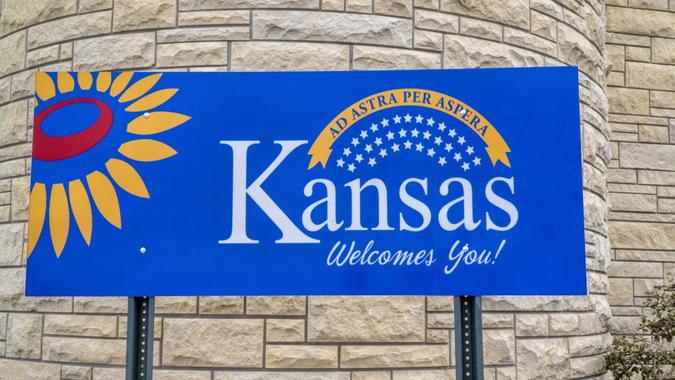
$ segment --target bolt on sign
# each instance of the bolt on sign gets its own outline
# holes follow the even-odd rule
[[[586,293],[578,85],[576,67],[553,68],[342,72],[235,73],[37,72],[28,247],[27,295],[61,295],[126,296],[143,295],[385,295],[394,294],[551,295]]]

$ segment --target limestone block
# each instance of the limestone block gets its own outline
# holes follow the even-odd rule
[[[72,39],[93,36],[110,32],[112,15],[110,11],[101,11],[82,15],[72,16],[40,24],[33,26],[28,29],[28,48],[35,48],[53,43],[66,41]]]
[[[441,55],[436,53],[422,52],[413,50],[368,46],[359,46],[357,45],[353,47],[353,69],[357,70],[390,69],[418,69],[441,68]]]
[[[617,71],[623,72],[625,69],[625,47],[622,45],[618,45],[608,44],[606,47],[606,53],[609,58],[609,62],[612,70]]]
[[[127,313],[128,300],[126,297],[74,297],[74,312],[79,313]]]
[[[346,0],[345,5],[345,9],[347,12],[366,13],[373,13],[373,4],[372,0]]]
[[[36,1],[14,0],[6,0],[1,2],[0,7],[0,14],[2,17],[0,24],[0,37],[14,31],[24,28],[32,24],[75,13],[77,9],[77,0],[46,0]]]
[[[555,19],[542,13],[535,11],[531,11],[531,32],[536,35],[555,41],[557,38],[556,23]]]
[[[556,313],[550,315],[550,335],[555,336],[565,336],[577,334],[579,332],[580,322],[578,314],[566,313]]]
[[[310,8],[319,9],[319,0],[179,0],[179,9],[182,10],[219,9],[250,8],[292,8],[296,9],[301,8]]]
[[[475,19],[465,17],[461,17],[460,30],[461,34],[489,39],[499,41],[502,39],[503,29],[502,25],[496,23]]]
[[[610,32],[617,32],[658,37],[675,37],[675,13],[647,10],[632,8],[607,6],[607,30]],[[640,20],[640,22],[635,22],[635,20]]]
[[[35,380],[61,380],[61,364],[30,361],[12,360],[0,358],[0,373],[8,379]]]
[[[611,193],[610,198],[611,206],[613,211],[625,211],[648,212],[656,212],[656,196],[651,194],[642,194],[620,193]]]
[[[121,339],[74,338],[62,337],[43,337],[43,351],[42,360],[72,363],[83,363],[112,364],[121,365],[125,363],[126,341]]]
[[[675,92],[655,91],[650,91],[650,103],[652,107],[669,108],[675,108]]]
[[[427,370],[401,370],[393,371],[393,380],[416,380],[420,379],[429,380],[455,380],[455,369],[453,368],[451,369]]]
[[[675,173],[671,172],[646,170],[639,170],[639,177],[638,181],[642,184],[665,185],[675,185]]]
[[[24,224],[4,224],[0,226],[0,247],[3,247],[0,251],[0,265],[4,266],[15,265],[20,265],[21,261],[23,244],[24,228]]]
[[[269,342],[301,342],[305,340],[305,319],[267,319],[266,324],[266,340]]]
[[[213,380],[350,380],[350,372],[319,372],[315,371],[307,372],[281,371],[228,371],[224,372],[215,372]]]
[[[88,12],[100,10],[108,9],[112,8],[113,2],[112,0],[79,0],[79,12]]]
[[[351,373],[351,380],[390,380],[391,378],[390,373],[386,371],[356,371]]]
[[[111,316],[79,315],[55,314],[45,316],[44,325],[44,330],[45,334],[56,335],[65,335],[94,337],[116,337],[117,333],[117,317]]]
[[[0,340],[6,340],[7,338],[7,322],[8,314],[6,313],[0,313]]]
[[[517,340],[517,374],[518,378],[548,378],[552,379],[563,378],[569,378],[569,365],[570,361],[566,339],[560,338],[551,338],[547,339],[539,339]]]
[[[454,328],[454,313],[427,313],[427,328]]]
[[[484,350],[484,359],[486,365],[494,365],[511,364],[515,363],[516,358],[515,339],[514,331],[510,329],[500,329],[496,330],[490,329],[483,330]]]
[[[571,356],[584,356],[597,355],[607,351],[611,347],[612,338],[610,334],[601,334],[599,335],[592,335],[569,338],[569,348]]]
[[[176,0],[115,0],[114,6],[113,30],[116,31],[170,27],[175,26],[176,22]]]
[[[658,201],[658,211],[661,213],[675,213],[675,199],[671,198],[660,198]]]
[[[546,39],[523,31],[518,29],[506,27],[504,30],[503,37],[505,42],[519,46],[532,49],[553,57],[557,56],[557,44]]]
[[[420,297],[310,297],[309,302],[307,339],[311,342],[423,342],[425,334],[424,317],[424,298]]]
[[[155,61],[155,37],[154,33],[137,33],[123,34],[80,40],[76,41],[74,45],[74,50],[73,69],[80,71],[96,71],[110,69],[120,69],[139,68],[152,66]]]
[[[661,278],[663,274],[661,263],[643,262],[628,262],[615,260],[611,262],[608,271],[608,275],[616,277],[632,277],[655,278]],[[623,222],[611,222],[612,226],[618,224],[620,229],[633,227],[638,229],[642,224],[642,228],[648,229],[650,225],[645,223]],[[646,244],[642,247],[647,248]],[[617,235],[616,231],[614,236]]]
[[[158,380],[211,380],[211,373],[207,371],[178,370],[154,370],[153,379]]]
[[[26,67],[32,67],[45,64],[59,60],[59,55],[60,49],[59,45],[52,45],[47,47],[37,49],[27,52],[26,59]]]
[[[90,380],[92,375],[92,368],[88,367],[68,365],[63,365],[61,373],[61,379],[66,380]]]
[[[587,37],[580,33],[576,30],[562,23],[558,23],[558,41],[559,53],[558,58],[564,62],[571,65],[577,65],[582,72],[597,80],[604,76],[605,64],[604,60],[598,48],[589,41]]]
[[[628,169],[609,168],[607,174],[607,178],[608,182],[619,183],[633,183],[637,182],[637,174],[636,170]]]
[[[13,178],[12,181],[12,220],[16,221],[28,219],[28,206],[30,182],[30,178],[26,175],[25,177]]]
[[[304,315],[306,307],[306,297],[298,296],[281,296],[277,297],[247,297],[246,313],[254,315]]]
[[[426,296],[427,308],[428,311],[453,311],[454,307],[454,298],[450,296]]]
[[[356,346],[344,345],[341,347],[340,364],[340,368],[395,368],[418,367],[436,367],[449,365],[449,351],[447,345],[364,345]]]
[[[652,41],[651,58],[653,63],[675,64],[675,39],[653,38]]]
[[[413,1],[411,0],[374,0],[374,10],[376,14],[388,15],[402,17],[412,17]]]
[[[442,33],[424,30],[415,29],[414,34],[414,49],[420,49],[429,50],[442,51],[443,47],[443,35]]]
[[[156,297],[155,304],[155,314],[195,314],[197,311],[197,297]]]
[[[458,16],[445,13],[427,10],[416,10],[415,15],[415,28],[432,30],[441,32],[452,33],[457,33],[459,30],[459,18]]]
[[[439,3],[438,1],[430,0],[414,0],[414,4],[415,8],[419,8],[434,9],[438,10],[439,8]]]
[[[427,330],[426,341],[428,343],[448,343],[449,341],[449,331],[447,330],[429,329]]]
[[[598,375],[604,373],[606,369],[604,357],[600,356],[591,356],[593,357],[588,357],[570,358],[570,375],[575,378],[589,377],[594,375]]]
[[[5,78],[0,79],[0,103],[4,103],[10,100],[10,87],[12,78],[9,76],[3,77]]]
[[[227,42],[189,42],[185,43],[161,44],[157,46],[157,66],[162,67],[174,67],[198,65],[208,66],[211,65],[227,65]]]
[[[267,39],[329,41],[408,47],[412,47],[412,20],[385,16],[364,15],[345,13],[294,11],[253,11],[253,39]]]
[[[4,76],[11,73],[18,71],[24,68],[25,62],[26,40],[26,34],[25,30],[20,32],[14,33],[8,36],[0,38],[0,49],[3,53],[3,57],[0,61],[0,76]]]
[[[517,0],[505,2],[492,0],[479,0],[473,1],[451,0],[441,0],[441,10],[447,12],[460,14],[494,21],[527,29],[529,29],[530,18],[529,17],[529,1],[525,0]]]
[[[628,62],[626,65],[626,82],[627,86],[641,88],[645,88],[661,90],[675,91],[675,65],[670,65],[654,64],[638,62]],[[675,17],[675,13],[672,15]]]
[[[199,314],[228,314],[233,315],[244,314],[244,297],[237,297],[234,296],[230,297],[199,297]]]
[[[640,330],[639,327],[641,321],[641,317],[635,316],[613,316],[609,322],[609,329],[612,334],[619,335],[633,335],[638,334]]]
[[[634,295],[637,297],[649,297],[653,296],[655,288],[663,285],[663,279],[641,279],[637,278],[639,279],[634,279]]]
[[[549,331],[548,326],[548,315],[544,314],[516,314],[515,318],[516,332],[516,336],[547,336]]]
[[[675,146],[671,145],[622,143],[620,145],[620,166],[627,168],[640,168],[656,170],[666,170],[671,171],[675,170]]]
[[[331,346],[323,345],[319,346],[307,345],[267,345],[266,350],[266,367],[271,368],[337,368],[338,354],[338,346]]]
[[[261,71],[270,70],[274,71],[313,70],[349,70],[349,46],[332,44],[303,42],[288,42],[281,44],[274,42],[256,41],[248,42],[232,42],[232,48],[231,67],[232,71]]]
[[[668,133],[668,127],[660,126],[640,125],[638,131],[638,141],[643,142],[668,143],[669,139]],[[654,109],[652,109],[652,114],[655,114]]]
[[[261,367],[263,360],[263,321],[258,319],[194,319],[164,318],[163,364],[171,366],[228,367]]]
[[[7,331],[6,356],[9,357],[27,359],[39,359],[41,355],[41,338],[43,322],[41,315],[37,314],[15,313],[10,313],[7,322]]]
[[[633,280],[630,278],[609,278],[609,284],[608,299],[611,305],[633,305]]]
[[[445,35],[445,42],[444,67],[449,68],[454,67],[458,68],[471,67],[501,67],[524,66],[539,66],[543,65],[544,61],[542,56],[526,50],[493,42],[475,38],[453,35]]]
[[[650,60],[651,52],[650,48],[630,46],[626,46],[626,60],[636,61],[649,62]]]
[[[483,313],[482,316],[483,328],[514,328],[514,318],[513,314],[497,313]]]
[[[249,40],[249,26],[211,26],[209,27],[199,27],[181,28],[161,30],[157,31],[157,43],[180,42],[216,41],[239,40]]]
[[[182,26],[199,25],[218,25],[241,24],[248,24],[250,21],[250,12],[245,10],[216,10],[214,11],[204,11],[180,12],[178,16],[178,25]]]
[[[610,112],[615,113],[624,113],[649,115],[649,91],[645,90],[633,89],[614,87],[609,87],[608,89]]]

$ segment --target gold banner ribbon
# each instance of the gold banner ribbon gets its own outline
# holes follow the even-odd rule
[[[312,145],[308,153],[311,157],[308,170],[320,162],[324,168],[332,152],[331,146],[348,128],[367,116],[388,108],[404,106],[418,106],[433,109],[447,114],[462,122],[478,135],[486,145],[486,151],[494,167],[498,160],[510,168],[510,164],[507,154],[511,151],[507,144],[492,124],[479,113],[465,103],[452,97],[435,91],[411,88],[384,91],[372,95],[358,101],[338,114],[321,132]]]

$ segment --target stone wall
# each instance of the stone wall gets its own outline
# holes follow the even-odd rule
[[[601,0],[357,0],[0,0],[0,261],[0,379],[121,379],[123,374],[126,300],[122,298],[24,298],[27,208],[30,167],[33,80],[35,71],[136,69],[141,70],[325,70],[579,65],[589,297],[493,297],[484,299],[486,379],[601,377],[604,372],[603,354],[611,341],[606,325],[609,315],[606,268],[610,261],[607,234],[606,172],[610,157],[605,74],[605,6]],[[158,297],[154,362],[158,379],[454,379],[452,297]],[[634,62],[636,87],[669,85],[667,66]],[[637,141],[637,122],[647,136],[662,136],[663,116],[657,122],[631,121],[626,127]],[[672,36],[673,30],[646,19],[640,26]],[[649,171],[642,175],[665,182],[674,180],[662,172]],[[649,242],[668,232],[656,229],[642,238]],[[652,101],[645,114],[665,111]],[[649,252],[649,259],[664,260],[659,253]],[[652,264],[645,264],[645,273],[652,273]],[[665,194],[673,188],[658,187]],[[624,42],[620,34],[610,36]],[[672,102],[665,94],[661,101]]]
[[[675,1],[652,1],[614,0],[607,3],[607,52],[611,60],[611,71],[608,76],[608,93],[610,97],[610,114],[612,157],[608,174],[611,208],[609,225],[612,250],[612,263],[609,268],[610,284],[609,298],[613,314],[611,329],[615,335],[636,334],[646,299],[656,285],[672,282],[675,275]]]

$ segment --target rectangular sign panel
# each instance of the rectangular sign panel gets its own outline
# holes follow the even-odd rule
[[[423,295],[546,295],[582,294],[586,293],[578,86],[576,67],[547,68],[353,72],[234,73],[37,73],[26,292],[30,295]]]

